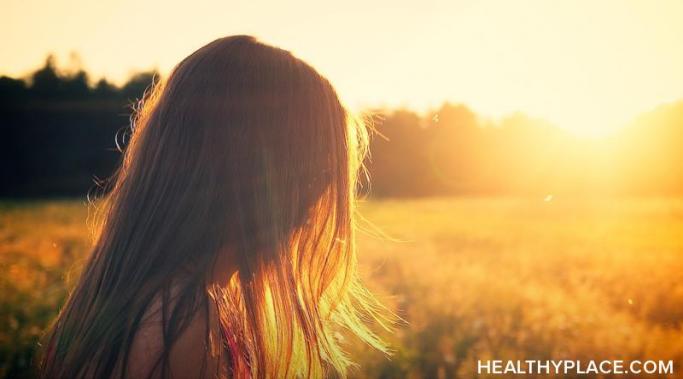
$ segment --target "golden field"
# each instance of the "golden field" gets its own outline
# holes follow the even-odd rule
[[[471,198],[367,201],[359,209],[366,220],[358,237],[362,273],[371,287],[404,319],[387,338],[395,352],[389,360],[360,346],[351,346],[360,364],[353,377],[407,378],[476,377],[477,359],[569,359],[580,360],[617,359],[652,359],[673,360],[676,376],[683,365],[683,198],[568,199],[549,196],[542,198]],[[54,201],[0,202],[0,377],[31,377],[30,367],[38,339],[64,299],[68,285],[92,242],[87,226],[89,210],[85,202],[70,200]]]

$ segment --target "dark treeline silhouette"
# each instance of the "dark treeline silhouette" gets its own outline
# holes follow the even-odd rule
[[[375,196],[418,196],[472,194],[631,194],[666,195],[683,194],[683,102],[663,106],[643,115],[617,134],[600,140],[580,139],[543,121],[520,114],[513,114],[499,121],[484,120],[465,105],[446,104],[426,115],[403,109],[371,112],[376,129],[367,165],[372,179],[371,194]],[[115,141],[126,134],[133,103],[142,96],[157,74],[153,72],[136,74],[122,86],[115,86],[103,79],[91,84],[85,70],[74,70],[70,73],[61,73],[49,57],[44,66],[26,79],[0,78],[0,126],[3,132],[0,195],[17,197],[82,195],[94,188],[96,180],[110,177],[121,157]]]
[[[95,182],[109,177],[121,159],[115,138],[121,139],[129,126],[129,120],[135,100],[141,97],[155,77],[156,72],[147,72],[134,75],[125,85],[118,87],[103,79],[90,86],[85,70],[78,70],[72,73],[60,73],[55,66],[54,59],[50,56],[43,67],[35,72],[26,80],[0,77],[0,126],[3,135],[0,151],[3,163],[0,175],[0,195],[17,197],[82,195],[95,188]]]

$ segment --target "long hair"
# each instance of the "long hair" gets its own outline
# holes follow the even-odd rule
[[[43,376],[53,378],[126,376],[131,346],[145,314],[155,296],[162,296],[164,350],[157,363],[162,376],[168,376],[170,348],[196,312],[208,309],[208,301],[217,300],[219,317],[230,346],[232,376],[256,378],[344,376],[352,363],[343,348],[340,336],[350,333],[380,350],[386,349],[369,324],[382,324],[381,306],[360,282],[356,272],[354,237],[354,200],[357,178],[367,141],[366,129],[344,109],[331,84],[307,64],[287,51],[264,44],[248,36],[232,36],[213,41],[187,57],[145,97],[132,124],[132,135],[119,170],[103,203],[102,223],[96,242],[79,280],[48,335],[42,365]],[[210,280],[219,254],[227,248],[232,252],[237,272],[220,285]]]

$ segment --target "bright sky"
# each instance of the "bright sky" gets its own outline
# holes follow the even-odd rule
[[[292,51],[330,78],[346,102],[355,109],[370,106],[406,106],[422,111],[448,101],[465,103],[484,116],[496,118],[517,110],[545,119],[571,131],[586,135],[602,135],[659,104],[683,98],[683,0],[535,1],[425,0],[408,2],[399,0],[291,1],[244,1],[40,0],[3,0],[3,14],[0,33],[0,74],[23,75],[38,67],[50,51],[56,54],[60,63],[68,65],[70,52],[79,52],[84,67],[97,78],[103,75],[120,83],[133,71],[157,67],[165,74],[183,57],[217,37],[234,34],[252,34],[269,43]]]

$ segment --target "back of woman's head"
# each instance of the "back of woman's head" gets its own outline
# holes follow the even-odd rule
[[[350,362],[338,344],[337,331],[347,330],[382,350],[383,345],[361,320],[376,319],[377,302],[359,283],[355,271],[353,207],[356,178],[366,141],[365,129],[346,113],[330,83],[311,67],[284,50],[268,46],[244,35],[215,40],[184,59],[164,82],[158,83],[142,102],[132,125],[132,135],[119,171],[102,206],[103,221],[97,242],[78,284],[61,313],[50,336],[43,368],[45,375],[68,377],[112,373],[125,376],[131,345],[149,304],[161,293],[164,304],[164,353],[159,358],[160,373],[166,373],[169,348],[196,312],[207,308],[208,299],[216,299],[230,348],[234,376],[274,377],[295,376],[320,377],[331,371],[343,375]],[[228,255],[236,270],[215,274],[222,253]]]

